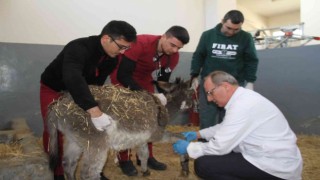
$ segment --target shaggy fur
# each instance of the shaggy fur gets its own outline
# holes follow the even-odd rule
[[[99,179],[102,170],[107,158],[107,152],[109,148],[117,151],[132,148],[139,146],[138,153],[141,163],[141,169],[144,174],[148,175],[147,163],[148,153],[147,142],[153,142],[163,140],[172,142],[182,137],[164,131],[169,119],[169,115],[167,110],[156,97],[147,92],[141,91],[131,91],[125,88],[107,85],[101,87],[91,86],[90,89],[96,100],[99,104],[100,109],[107,114],[112,117],[112,122],[106,131],[98,131],[93,125],[89,114],[76,105],[68,93],[64,94],[59,100],[55,102],[49,107],[48,120],[48,124],[50,131],[50,142],[49,146],[50,162],[50,168],[54,169],[57,164],[58,153],[57,144],[57,130],[61,131],[64,135],[64,152],[63,163],[65,174],[68,179],[75,179],[75,170],[81,156],[82,158],[82,169],[80,173],[81,179]],[[175,83],[170,83],[158,84],[167,92],[168,106],[175,104],[180,106],[182,100],[188,97],[191,99],[191,91],[188,91],[188,82],[185,83],[178,81]]]

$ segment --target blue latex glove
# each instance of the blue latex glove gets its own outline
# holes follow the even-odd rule
[[[193,131],[189,131],[191,132],[184,132],[182,133],[187,141],[189,141],[189,142],[197,139],[197,133]]]
[[[181,155],[187,154],[187,148],[189,144],[189,142],[184,140],[180,140],[176,141],[173,145],[174,152],[175,152]]]

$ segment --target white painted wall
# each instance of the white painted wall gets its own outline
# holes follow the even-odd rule
[[[189,31],[191,38],[190,43],[181,50],[186,51],[193,51],[198,42],[198,38],[193,38],[200,36],[203,30],[203,21],[204,17],[203,0],[163,0],[159,1],[151,0],[48,0],[44,1],[36,0],[0,0],[0,42],[26,43],[35,44],[50,44],[63,45],[70,41],[70,40],[100,33],[105,24],[111,20],[124,20],[133,25],[139,34],[163,34],[167,29],[173,25],[179,25],[183,26]]]
[[[305,35],[314,36],[320,37],[320,25],[319,21],[320,9],[320,1],[318,0],[301,0],[300,5],[301,3],[301,22],[304,22],[304,33]],[[320,41],[316,41],[314,40],[307,44],[320,44]]]
[[[287,14],[278,15],[273,17],[269,17],[267,20],[268,27],[276,27],[283,26],[298,25],[300,22],[300,11],[293,11],[295,12],[285,13]]]
[[[237,7],[243,14],[245,18],[244,24],[243,24],[242,28],[247,31],[251,31],[259,29],[263,29],[268,27],[267,25],[266,18],[265,18],[254,13],[248,9],[238,4]]]
[[[197,44],[202,32],[213,27],[220,22],[226,12],[232,9],[239,9],[245,14],[245,22],[243,29],[249,31],[255,28],[262,28],[284,24],[291,24],[295,22],[297,17],[301,16],[300,21],[305,23],[305,35],[320,36],[320,24],[317,17],[320,13],[320,1],[316,0],[301,0],[301,14],[297,12],[279,17],[271,18],[267,20],[258,16],[242,7],[237,7],[236,0],[129,0],[35,0],[0,0],[0,42],[24,43],[33,44],[48,44],[63,45],[74,39],[91,35],[98,34],[107,22],[114,19],[127,21],[134,26],[139,34],[163,34],[171,25],[181,25],[188,29],[191,37],[190,43],[183,48],[182,51],[193,52]]]

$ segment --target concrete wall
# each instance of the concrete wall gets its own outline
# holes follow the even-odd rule
[[[49,62],[55,57],[62,48],[62,46],[48,45],[14,44],[16,43],[0,43],[0,123],[0,127],[3,128],[9,126],[11,120],[20,117],[26,118],[29,125],[35,132],[36,134],[40,134],[42,130],[42,123],[39,102],[39,91],[40,75]]]
[[[255,85],[255,90],[267,97],[277,105],[284,113],[292,127],[296,132],[313,133],[319,133],[320,127],[320,67],[320,62],[317,54],[320,49],[319,45],[300,47],[263,50],[258,51],[258,55],[260,59],[258,74],[258,79]],[[39,85],[40,75],[44,69],[53,59],[63,47],[58,45],[40,45],[8,43],[0,43],[0,129],[6,128],[12,119],[21,117],[25,118],[36,135],[41,135],[42,129],[42,122],[39,104]],[[188,52],[182,52],[181,56],[181,60],[171,78],[180,77],[185,79],[189,79],[190,63],[192,53]],[[180,118],[188,118],[184,114]]]
[[[274,49],[259,51],[259,56],[261,59],[259,66],[257,86],[257,90],[270,99],[281,109],[295,130],[299,132],[312,133],[320,133],[320,87],[320,62],[318,57],[318,53],[320,49],[320,45],[311,46],[288,48]]]

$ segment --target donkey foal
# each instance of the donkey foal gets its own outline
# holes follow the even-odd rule
[[[80,156],[82,159],[82,167],[80,173],[80,179],[100,179],[100,174],[107,159],[108,150],[110,149],[118,151],[135,147],[139,147],[137,153],[141,161],[141,168],[144,175],[150,175],[147,166],[148,153],[147,143],[157,141],[174,142],[178,139],[183,137],[165,131],[165,127],[169,120],[169,115],[167,110],[156,97],[149,93],[142,91],[131,91],[125,88],[108,85],[101,86],[103,87],[90,86],[91,91],[99,105],[100,109],[105,113],[112,117],[111,123],[106,131],[98,131],[93,125],[89,114],[76,105],[68,93],[64,94],[61,98],[50,106],[47,119],[50,132],[49,157],[50,155],[50,169],[56,168],[58,158],[57,129],[64,134],[64,147],[63,164],[66,177],[70,180],[75,179],[75,172]],[[171,83],[159,84],[166,92],[171,92],[166,95],[168,99],[168,106],[171,102],[180,105],[185,98],[190,97],[192,92],[188,90],[188,83],[183,83],[177,80],[177,83]],[[182,156],[182,160],[188,157]],[[183,170],[188,171],[188,169]]]

